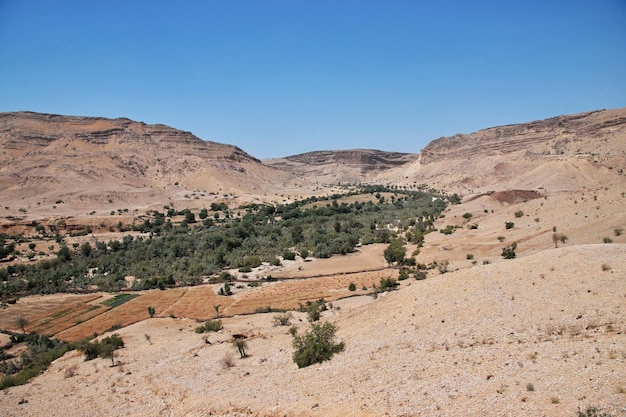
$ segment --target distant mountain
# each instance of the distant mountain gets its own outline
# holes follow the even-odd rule
[[[354,150],[324,151],[316,151],[288,157],[268,160],[264,161],[267,165],[282,169],[296,175],[302,176],[309,179],[326,184],[368,182],[389,169],[401,167],[417,158],[416,154],[392,152],[387,152],[375,150],[352,149]]]

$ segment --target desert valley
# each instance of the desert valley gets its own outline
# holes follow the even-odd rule
[[[128,120],[30,113],[0,113],[0,303],[0,345],[2,349],[0,412],[2,416],[351,416],[465,416],[469,415],[626,416],[626,112],[626,108],[567,115],[521,124],[495,127],[432,141],[418,154],[366,150],[320,151],[262,161],[234,146],[202,140],[190,132]],[[294,355],[299,341],[329,323],[336,349],[325,359],[300,366]],[[22,385],[11,382],[42,352],[59,348],[64,352]],[[123,346],[86,360],[87,348],[115,335],[123,340]]]

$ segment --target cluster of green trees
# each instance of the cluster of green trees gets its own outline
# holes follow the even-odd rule
[[[19,264],[0,269],[0,297],[5,298],[29,294],[53,293],[67,291],[85,291],[94,287],[106,291],[118,291],[127,286],[125,276],[135,276],[134,286],[135,290],[199,284],[204,277],[217,275],[226,268],[239,268],[246,272],[263,261],[277,264],[281,255],[288,259],[296,256],[326,258],[332,255],[351,253],[358,244],[387,243],[401,236],[403,240],[420,243],[448,202],[446,196],[431,192],[396,190],[383,187],[367,187],[360,190],[364,202],[358,201],[358,197],[351,197],[350,204],[341,201],[347,195],[335,195],[324,198],[313,197],[289,204],[275,206],[260,204],[244,206],[232,212],[224,205],[215,204],[211,209],[217,213],[226,212],[224,216],[211,220],[206,210],[201,210],[198,216],[204,221],[196,222],[192,212],[150,212],[150,217],[137,227],[147,233],[137,237],[126,235],[121,240],[99,241],[93,245],[87,242],[74,249],[62,244],[56,257],[29,265]],[[171,221],[171,215],[183,213],[184,219],[179,225]],[[392,197],[385,198],[381,192],[393,193]],[[10,244],[3,242],[3,249]]]

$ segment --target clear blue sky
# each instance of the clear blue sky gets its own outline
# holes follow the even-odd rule
[[[315,150],[365,148],[418,153],[432,139],[504,124],[519,123],[570,113],[626,106],[626,0],[457,1],[283,0],[163,1],[117,0],[0,0],[0,112],[24,110],[59,114],[130,118],[148,123],[162,123],[191,132],[201,138],[236,145],[258,158],[286,156]]]

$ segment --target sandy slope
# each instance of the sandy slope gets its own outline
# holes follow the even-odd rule
[[[119,352],[117,367],[102,359],[85,363],[79,353],[71,353],[56,361],[49,371],[24,386],[11,388],[0,393],[0,416],[46,415],[51,416],[148,415],[297,416],[530,415],[573,416],[578,407],[597,405],[616,415],[626,415],[626,244],[596,244],[547,250],[527,257],[465,269],[420,281],[406,280],[400,290],[374,299],[368,296],[337,302],[341,309],[323,317],[339,325],[339,336],[346,344],[346,350],[328,362],[299,370],[291,359],[291,340],[286,327],[272,327],[272,313],[224,319],[225,332],[209,336],[210,345],[192,331],[196,323],[182,319],[151,319],[119,330],[128,346]],[[238,359],[229,341],[233,333],[247,334],[250,358]],[[236,366],[225,369],[220,362],[229,354]],[[306,319],[299,315],[295,321],[301,330],[307,327]]]

